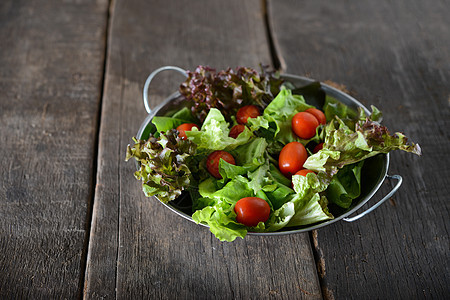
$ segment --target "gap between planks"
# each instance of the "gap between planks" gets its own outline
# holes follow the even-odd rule
[[[78,296],[79,300],[84,298],[86,285],[85,281],[87,269],[87,264],[89,253],[89,245],[91,234],[94,204],[97,186],[98,161],[100,128],[102,116],[102,107],[105,88],[105,83],[107,63],[108,47],[110,39],[109,35],[111,26],[111,11],[114,0],[108,0],[108,8],[106,12],[106,16],[104,36],[104,49],[103,54],[102,77],[100,85],[99,105],[98,108],[96,128],[92,158],[93,159],[92,170],[92,177],[91,188],[85,223],[85,236],[84,240],[80,266],[79,292]]]

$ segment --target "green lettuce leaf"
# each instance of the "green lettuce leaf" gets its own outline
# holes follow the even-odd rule
[[[266,151],[267,143],[264,138],[254,138],[247,143],[239,146],[230,152],[236,160],[236,164],[245,168],[248,170],[253,171],[258,167],[266,162]]]
[[[268,177],[269,166],[268,163],[262,165],[257,169],[253,172],[248,172],[248,177],[250,181],[249,180],[248,186],[252,189],[254,194],[257,195],[259,191],[270,192],[274,191],[277,187],[277,185],[276,184],[272,184],[272,180]]]
[[[292,91],[288,89],[282,88],[279,93],[275,98],[265,109],[262,115],[256,118],[249,119],[248,123],[252,131],[257,131],[257,135],[258,135],[276,143],[281,144],[281,146],[293,141],[303,141],[294,134],[291,128],[292,117],[297,113],[313,107],[305,102],[304,96],[292,94]],[[318,140],[317,135],[310,140]],[[304,145],[310,141],[303,140]],[[279,146],[275,148],[278,150]]]
[[[159,116],[155,116],[154,118],[153,116],[152,122],[155,126],[158,132],[166,132],[172,129],[176,129],[179,125],[186,123],[190,123],[192,122],[186,120],[170,117]]]
[[[223,188],[219,189],[218,190],[214,179],[208,179],[199,184],[199,192],[202,197],[207,197],[216,201],[217,202],[226,202],[233,206],[239,199],[250,196],[253,196],[253,191],[249,188],[248,184],[248,180],[244,177],[239,175],[235,177],[232,181],[228,182]]]
[[[328,211],[327,206],[327,201],[325,197],[320,197],[319,193],[325,190],[327,186],[327,182],[315,174],[310,173],[306,176],[294,175],[292,178],[295,194],[287,194],[288,201],[286,202],[279,208],[274,211],[267,223],[266,231],[276,231],[286,227],[300,226],[307,225],[334,218]]]
[[[196,144],[198,151],[204,151],[225,150],[229,151],[248,142],[253,136],[252,132],[246,127],[242,133],[235,139],[228,136],[230,131],[228,122],[226,122],[224,117],[218,109],[212,108],[209,112],[200,130],[193,129],[192,131],[187,131],[186,134],[189,140]]]
[[[294,215],[286,226],[300,226],[307,225],[334,218],[328,211],[327,206],[327,201],[325,197],[320,197],[319,193],[324,191],[329,183],[321,178],[322,174],[317,175],[312,173],[308,173],[307,176],[295,175],[293,177],[293,183],[296,194],[292,201],[295,205],[295,213]]]
[[[192,218],[197,224],[202,223],[208,225],[211,232],[221,241],[226,241],[231,242],[239,237],[243,239],[247,233],[247,229],[241,224],[235,222],[229,215],[235,213],[230,210],[230,206],[225,203],[221,202],[216,204],[213,206],[208,206],[196,211],[192,216]]]
[[[193,116],[189,108],[185,107],[181,108],[183,109],[177,111],[172,115],[170,116],[173,118],[185,120],[188,122],[186,123],[192,123],[199,124],[199,121],[194,117]]]
[[[244,167],[237,165],[231,164],[227,162],[222,159],[220,159],[219,164],[219,172],[222,177],[222,182],[225,182],[234,178],[239,175],[246,175],[249,169],[248,167]]]
[[[208,206],[203,207],[192,215],[193,220],[197,223],[207,224],[210,228],[211,232],[221,241],[232,241],[238,237],[244,238],[248,230],[244,225],[240,224],[235,221],[236,215],[234,212],[234,206],[238,200],[245,197],[254,196],[253,190],[249,186],[249,182],[245,177],[238,175],[221,189],[217,189],[216,180],[210,178],[204,181],[199,184],[199,192],[203,198],[207,198],[211,200]],[[208,203],[205,199],[201,199],[203,203]]]
[[[361,192],[361,172],[364,162],[365,161],[361,161],[361,162],[343,167],[332,179],[326,191],[326,196],[329,202],[337,205],[343,208],[349,208],[351,205],[353,200],[359,197]]]

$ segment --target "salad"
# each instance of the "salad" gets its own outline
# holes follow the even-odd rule
[[[221,241],[234,241],[237,237],[244,238],[247,232],[274,232],[284,228],[304,226],[334,218],[330,208],[348,209],[361,194],[361,173],[365,160],[378,154],[401,150],[421,155],[419,144],[408,143],[406,136],[401,133],[390,134],[386,127],[380,124],[382,116],[380,111],[372,105],[372,112],[369,116],[361,109],[356,111],[326,94],[318,81],[298,88],[263,67],[260,73],[250,68],[241,67],[217,72],[213,68],[199,66],[194,72],[188,71],[188,78],[180,86],[180,92],[186,106],[165,116],[155,116],[152,120],[149,137],[144,139],[133,138],[134,144],[127,147],[126,161],[133,158],[139,163],[139,170],[133,175],[142,182],[143,193],[148,197],[155,196],[165,204],[187,193],[190,197],[193,221],[209,226],[211,232]]]

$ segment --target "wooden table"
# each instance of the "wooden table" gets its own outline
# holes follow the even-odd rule
[[[0,6],[0,298],[28,298],[229,299],[412,299],[449,297],[449,208],[450,48],[450,2],[437,0],[359,1],[274,0],[190,1],[103,0],[31,1],[2,0]],[[191,70],[198,65],[209,65],[218,69],[240,66],[258,67],[259,63],[268,64],[285,72],[337,83],[366,105],[374,104],[384,112],[384,124],[393,130],[401,130],[422,146],[424,156],[418,157],[405,153],[392,153],[389,174],[401,174],[405,181],[398,193],[375,211],[355,223],[340,222],[310,233],[271,237],[250,236],[232,243],[221,243],[205,228],[184,220],[142,195],[139,182],[133,178],[134,164],[124,161],[126,147],[146,116],[142,100],[142,88],[148,73],[161,66],[173,64]],[[183,80],[179,75],[166,73],[157,79],[151,91],[151,105],[156,106]],[[374,200],[387,193],[394,184],[387,181]]]

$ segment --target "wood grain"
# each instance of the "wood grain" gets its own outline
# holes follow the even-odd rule
[[[351,224],[341,223],[319,230],[313,234],[324,298],[361,299],[386,298],[408,299],[423,298],[444,298],[449,296],[449,266],[448,261],[449,239],[449,217],[448,200],[450,175],[448,153],[450,146],[448,130],[450,123],[449,97],[450,93],[450,22],[448,18],[450,7],[449,1],[415,1],[360,1],[354,2],[304,1],[269,1],[269,17],[276,48],[286,72],[307,75],[322,81],[329,80],[342,84],[366,105],[374,104],[384,112],[384,124],[394,131],[402,131],[422,146],[424,155],[420,158],[404,153],[391,154],[390,174],[401,174],[404,178],[403,186],[391,200],[361,220]],[[393,187],[387,182],[375,200]]]
[[[201,64],[218,68],[235,67],[240,65],[258,67],[259,63],[270,63],[270,56],[263,19],[263,10],[259,1],[123,1],[114,1],[109,41],[105,89],[103,101],[98,162],[99,163],[86,277],[85,298],[215,299],[320,298],[321,294],[308,235],[304,234],[275,237],[259,237],[251,236],[233,243],[220,243],[207,229],[182,219],[166,209],[155,200],[145,198],[141,192],[140,183],[133,178],[134,164],[124,162],[126,147],[146,116],[141,93],[144,82],[150,72],[163,65],[177,65],[190,70]],[[151,103],[153,107],[176,89],[183,78],[174,74],[162,74],[151,86]]]
[[[5,1],[0,3],[0,201],[0,299],[38,298],[76,298],[80,293],[80,279],[84,273],[83,258],[85,251],[86,228],[93,187],[93,156],[96,146],[97,119],[102,82],[107,8],[107,1]]]

